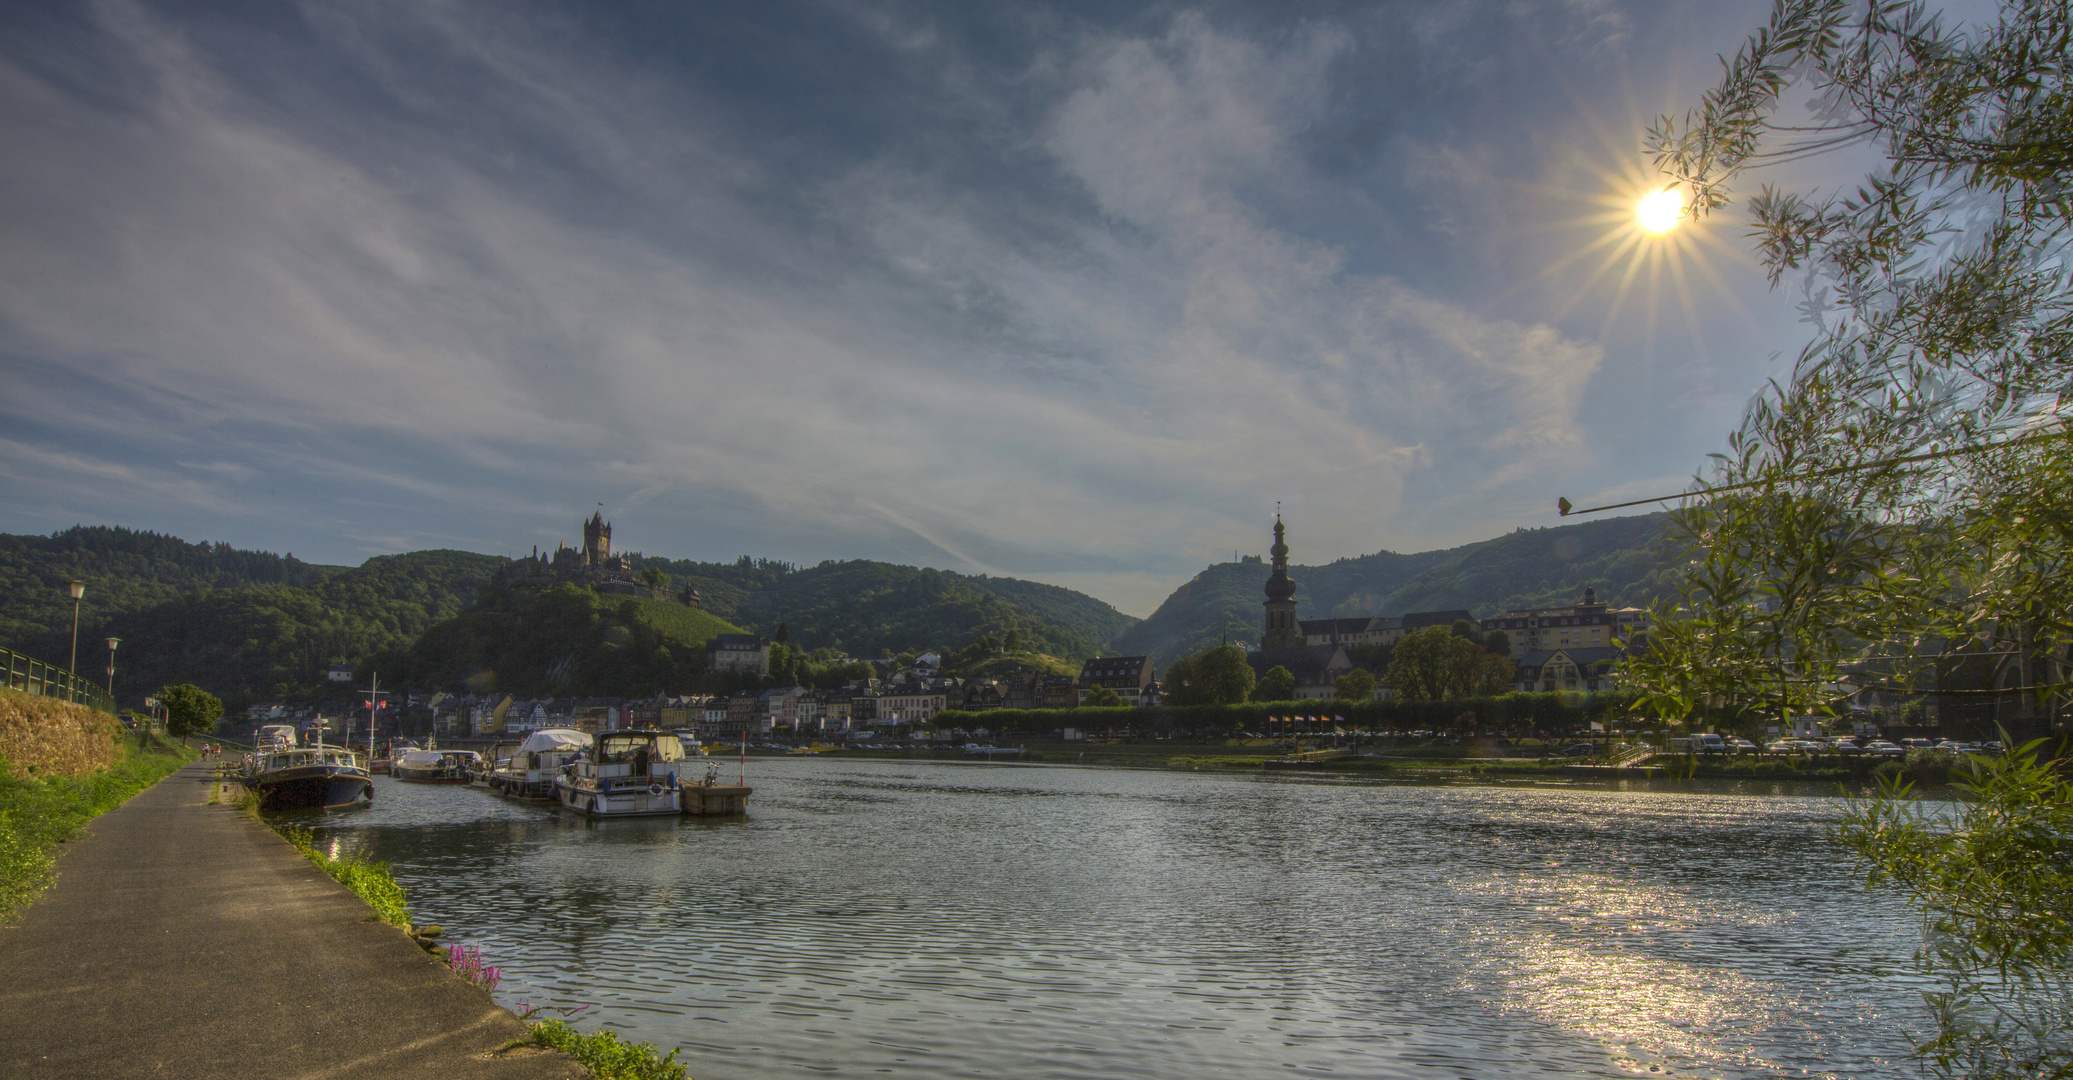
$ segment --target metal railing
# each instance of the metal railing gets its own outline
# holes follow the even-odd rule
[[[6,667],[6,688],[22,692],[58,698],[114,714],[118,711],[115,702],[101,685],[50,664],[0,647],[0,660]]]

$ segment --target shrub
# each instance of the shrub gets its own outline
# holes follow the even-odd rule
[[[570,1055],[587,1068],[600,1080],[687,1080],[687,1067],[677,1062],[678,1049],[662,1057],[651,1043],[625,1041],[609,1030],[586,1035],[563,1020],[550,1020],[533,1025],[531,1038],[535,1044],[559,1050]]]
[[[389,865],[344,856],[333,858],[317,850],[310,829],[292,825],[277,825],[275,829],[305,857],[364,900],[382,921],[406,929],[411,926],[404,888],[392,877]]]

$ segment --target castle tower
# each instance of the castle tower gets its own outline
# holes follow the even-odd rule
[[[610,555],[611,535],[611,526],[602,518],[601,509],[584,526],[583,564],[588,567],[602,568]]]
[[[1264,602],[1265,619],[1261,648],[1270,650],[1294,647],[1302,644],[1302,636],[1296,620],[1296,606],[1294,598],[1296,583],[1287,576],[1288,547],[1285,542],[1284,526],[1278,512],[1274,529],[1275,542],[1270,550],[1272,558],[1272,575],[1263,588],[1267,598]]]

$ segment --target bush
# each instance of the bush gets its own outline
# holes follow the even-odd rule
[[[687,1080],[687,1067],[677,1062],[678,1049],[662,1057],[652,1044],[625,1041],[609,1030],[586,1035],[563,1020],[550,1020],[534,1024],[531,1037],[534,1044],[559,1050],[570,1055],[587,1068],[600,1080]]]
[[[348,857],[333,858],[316,850],[311,830],[293,825],[277,825],[276,829],[301,854],[364,900],[382,921],[409,930],[410,923],[405,890],[393,878],[389,865]]]

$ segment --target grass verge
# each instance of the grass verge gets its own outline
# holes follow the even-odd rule
[[[312,832],[307,828],[283,823],[272,826],[307,859],[362,898],[382,921],[409,931],[411,927],[405,890],[391,875],[389,864],[363,860],[347,856],[330,856],[316,848]]]
[[[41,776],[16,777],[5,759],[0,759],[0,921],[7,921],[54,880],[56,845],[74,838],[88,821],[128,800],[192,759],[192,752],[175,742],[156,735],[151,743],[142,747],[122,739],[122,756],[109,767],[75,777]]]
[[[601,1080],[687,1080],[687,1067],[677,1061],[679,1051],[673,1050],[667,1055],[661,1055],[652,1044],[622,1040],[610,1030],[586,1035],[562,1019],[532,1023],[531,1041],[534,1045],[556,1049],[573,1057]]]

